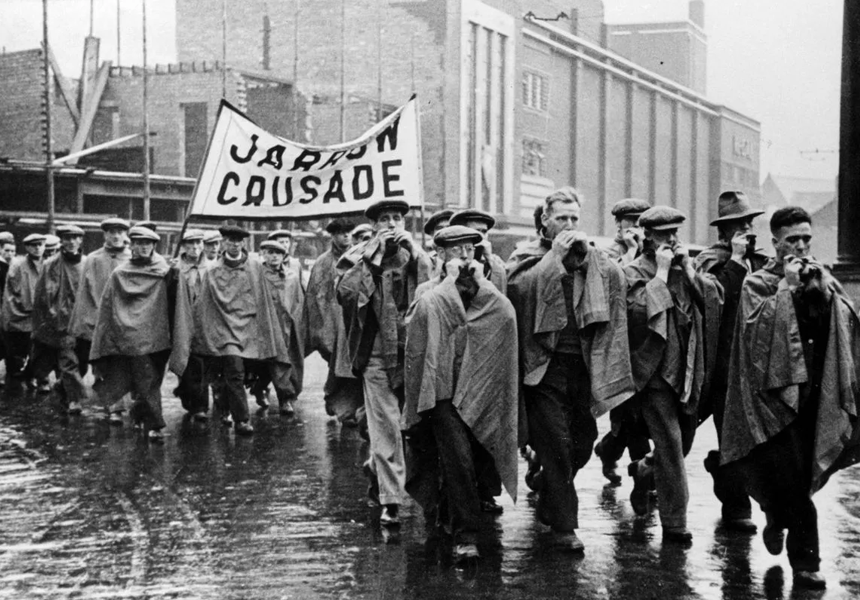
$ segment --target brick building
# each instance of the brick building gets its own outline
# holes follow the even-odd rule
[[[679,207],[690,215],[689,239],[704,244],[713,234],[708,225],[715,212],[715,198],[723,188],[744,188],[758,202],[759,123],[705,98],[704,4],[693,0],[689,19],[676,26],[683,39],[694,42],[678,46],[675,33],[642,25],[639,36],[662,41],[675,50],[671,68],[659,72],[637,48],[639,63],[622,55],[619,27],[605,25],[601,0],[353,0],[319,0],[315,3],[250,1],[228,6],[227,60],[238,69],[259,69],[264,62],[275,74],[294,80],[301,93],[319,100],[310,109],[318,144],[356,137],[365,127],[339,119],[340,97],[359,97],[399,106],[415,89],[421,102],[426,201],[431,209],[440,206],[478,206],[494,212],[518,235],[530,233],[532,207],[556,186],[573,184],[585,194],[584,225],[589,232],[607,235],[613,231],[607,208],[618,198],[635,195]],[[177,49],[181,61],[215,59],[221,54],[220,30],[221,0],[177,0]],[[267,48],[266,35],[291,41]],[[539,20],[563,13],[570,18],[555,22]]]

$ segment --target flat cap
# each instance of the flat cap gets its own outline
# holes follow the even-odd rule
[[[160,236],[148,228],[140,226],[135,226],[130,228],[128,235],[130,239],[141,239],[156,242],[160,241]]]
[[[221,234],[218,230],[205,230],[203,239],[204,243],[212,243],[217,242],[222,240],[223,238]]]
[[[200,241],[204,241],[204,232],[199,229],[187,229],[184,233],[182,238],[182,242]]]
[[[15,243],[14,236],[11,232],[5,231],[0,232],[0,244]]]
[[[130,230],[130,225],[127,220],[116,217],[111,217],[101,222],[100,226],[102,230],[106,231],[109,229],[117,228],[126,230]]]
[[[365,216],[370,219],[375,221],[383,211],[397,211],[404,215],[408,213],[410,208],[407,202],[402,200],[380,200],[369,206],[365,211]]]
[[[147,228],[151,231],[155,232],[157,231],[157,227],[156,223],[150,220],[144,220],[136,223],[135,226]]]
[[[476,209],[464,209],[454,214],[449,221],[449,225],[463,225],[470,221],[479,221],[487,224],[489,229],[493,228],[496,223],[496,219],[491,215],[484,211]]]
[[[627,198],[618,201],[614,204],[611,210],[611,214],[617,218],[631,218],[638,217],[652,206],[645,200],[634,198]]]
[[[28,235],[24,238],[23,242],[26,246],[26,244],[40,243],[46,242],[46,235],[42,234],[33,233]]]
[[[430,236],[441,221],[449,221],[454,212],[452,209],[443,209],[432,214],[427,220],[424,225],[424,233]]]
[[[365,233],[373,233],[373,229],[371,225],[366,223],[362,223],[355,227],[351,232],[352,236],[357,236],[361,235]]]
[[[667,230],[679,228],[686,219],[685,215],[680,211],[674,208],[667,206],[658,205],[646,210],[639,218],[639,226],[654,230]]]
[[[450,225],[436,233],[433,239],[436,246],[445,248],[453,245],[471,242],[477,244],[484,240],[481,233],[471,228],[460,225]]]
[[[61,237],[66,236],[84,236],[85,232],[81,227],[74,225],[70,224],[66,224],[57,226],[56,231],[57,235]]]
[[[229,236],[245,238],[250,236],[249,232],[241,227],[234,221],[230,220],[225,222],[218,230],[222,236],[227,237]]]
[[[276,251],[281,253],[286,254],[286,248],[280,243],[274,240],[266,240],[260,243],[260,250],[269,250]]]
[[[274,240],[278,238],[285,237],[292,239],[294,234],[291,231],[283,229],[279,229],[272,232],[267,235],[267,240]]]
[[[348,233],[355,227],[355,223],[346,219],[341,217],[337,217],[331,221],[326,225],[325,230],[332,235],[340,233]]]
[[[45,236],[45,246],[46,250],[50,250],[59,248],[60,242],[60,238],[55,235],[49,234]]]

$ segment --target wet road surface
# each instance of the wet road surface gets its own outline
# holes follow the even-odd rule
[[[0,402],[0,599],[43,598],[410,598],[503,598],[723,599],[860,598],[860,468],[840,472],[815,499],[819,513],[823,572],[829,584],[825,592],[793,590],[787,557],[767,554],[760,537],[720,531],[719,510],[701,461],[716,442],[711,423],[702,426],[687,462],[691,492],[689,525],[695,539],[690,549],[663,543],[656,513],[636,518],[629,504],[630,479],[617,488],[606,486],[596,457],[577,476],[584,558],[553,552],[547,528],[536,523],[521,468],[520,499],[516,507],[507,496],[500,499],[506,513],[489,524],[479,541],[482,561],[465,569],[451,567],[445,543],[427,542],[420,509],[410,502],[403,506],[400,539],[385,539],[378,525],[378,511],[366,503],[366,482],[359,471],[367,449],[355,430],[343,428],[325,415],[322,399],[324,364],[314,354],[306,368],[306,386],[294,418],[257,414],[252,421],[256,431],[252,438],[239,438],[215,421],[204,427],[190,424],[172,393],[174,377],[164,383],[167,443],[153,446],[127,424],[122,428],[110,427],[95,407],[72,419],[56,412],[54,397],[4,393]],[[761,529],[764,517],[754,508],[754,518]],[[606,417],[600,421],[601,434],[609,425]]]

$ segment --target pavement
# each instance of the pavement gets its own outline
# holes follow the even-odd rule
[[[163,445],[152,445],[129,424],[111,428],[94,406],[75,418],[59,414],[55,397],[4,393],[0,399],[0,598],[188,598],[221,599],[408,598],[531,599],[535,598],[684,599],[860,599],[860,467],[838,473],[815,498],[819,514],[823,574],[828,579],[827,591],[793,590],[787,557],[767,554],[760,537],[724,532],[719,527],[720,510],[702,464],[707,451],[717,446],[712,424],[702,425],[687,463],[691,494],[688,521],[695,540],[690,548],[663,543],[656,511],[638,518],[629,506],[630,480],[626,475],[620,488],[607,486],[595,457],[575,479],[580,499],[580,537],[587,546],[583,558],[554,552],[548,530],[534,519],[534,503],[524,483],[525,465],[520,468],[520,497],[516,505],[506,496],[499,499],[506,512],[488,523],[477,544],[483,559],[462,569],[451,566],[445,541],[427,540],[420,509],[410,501],[403,506],[400,535],[392,537],[378,527],[379,509],[368,506],[361,466],[368,449],[354,429],[345,429],[325,415],[322,398],[325,364],[314,354],[307,363],[305,387],[294,418],[258,413],[253,417],[254,437],[239,438],[215,420],[204,427],[190,423],[172,392],[176,379],[168,376],[163,387],[167,437]],[[755,507],[754,519],[762,529],[764,517]],[[602,433],[610,426],[606,417],[598,421]]]

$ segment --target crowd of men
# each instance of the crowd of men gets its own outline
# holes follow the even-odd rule
[[[607,245],[585,235],[579,192],[567,186],[550,194],[535,212],[536,239],[520,245],[506,263],[493,252],[488,237],[496,219],[481,210],[439,211],[424,223],[434,249],[427,253],[406,229],[407,202],[387,199],[369,206],[364,225],[336,217],[327,227],[332,246],[316,260],[306,286],[287,231],[272,232],[255,253],[246,247],[249,232],[230,221],[215,231],[185,230],[173,261],[157,253],[160,237],[154,222],[103,221],[104,247],[83,257],[83,230],[73,225],[57,227],[54,256],[46,257],[47,236],[32,234],[23,239],[24,254],[16,258],[12,235],[0,232],[3,347],[7,386],[28,386],[40,393],[55,391],[66,412],[78,415],[89,400],[82,378],[93,367],[92,405],[103,406],[111,423],[123,425],[125,411],[154,443],[163,440],[162,383],[168,367],[179,379],[174,393],[193,421],[207,422],[211,397],[216,415],[238,435],[252,435],[248,394],[267,410],[272,386],[280,414],[290,416],[302,388],[304,358],[316,350],[329,366],[323,396],[327,413],[370,441],[364,471],[383,528],[397,528],[407,493],[423,508],[428,534],[451,536],[454,561],[478,559],[477,534],[502,508],[495,500],[504,489],[516,501],[520,453],[528,460],[527,484],[537,493],[536,518],[551,529],[558,549],[582,554],[575,477],[595,451],[609,484],[618,484],[617,463],[628,450],[634,512],[644,515],[656,496],[664,543],[690,544],[686,458],[699,425],[712,416],[720,445],[704,461],[722,505],[722,528],[742,534],[755,533],[750,498],[766,513],[763,541],[773,555],[787,548],[796,586],[822,588],[816,509],[812,498],[834,472],[860,460],[858,318],[854,306],[831,272],[813,257],[811,218],[801,207],[780,208],[769,218],[774,256],[757,246],[752,221],[761,214],[742,192],[725,192],[718,198],[717,243],[694,257],[679,239],[686,215],[674,208],[628,198],[615,203],[616,238]],[[608,413],[612,428],[597,444],[597,418]]]

